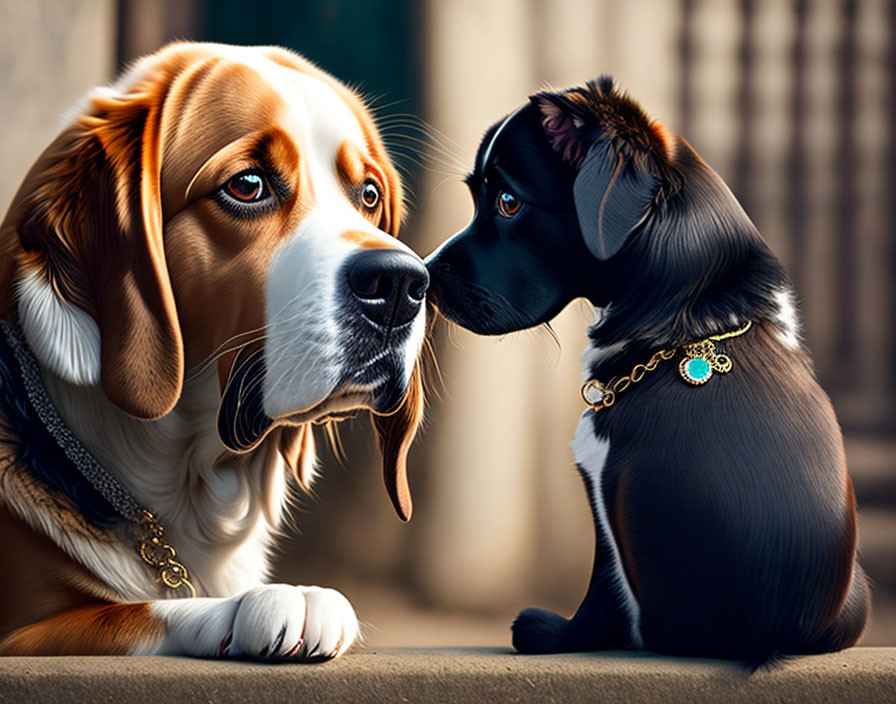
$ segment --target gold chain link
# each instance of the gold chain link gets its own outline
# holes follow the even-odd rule
[[[633,384],[640,382],[648,372],[654,371],[661,361],[672,359],[677,351],[664,349],[656,352],[646,364],[636,364],[630,375],[620,377],[613,380],[606,385],[595,379],[589,381],[583,386],[581,391],[583,400],[588,406],[596,411],[611,407],[615,402],[617,395],[627,389]],[[596,400],[590,397],[591,391],[597,391],[602,395]]]
[[[712,336],[706,339],[713,341],[720,341],[742,335],[748,331],[752,326],[752,321],[747,321],[745,325],[736,330]]]
[[[185,586],[189,591],[191,597],[195,597],[195,590],[189,579],[189,574],[185,566],[176,559],[176,550],[166,541],[165,528],[149,510],[143,510],[144,517],[140,524],[145,527],[145,531],[140,538],[140,542],[138,550],[141,557],[146,563],[158,570],[159,581],[172,590],[176,590]]]
[[[596,412],[613,406],[618,395],[642,380],[647,373],[655,370],[661,361],[670,360],[676,356],[677,349],[668,350],[662,349],[655,353],[646,364],[636,364],[629,375],[616,378],[605,385],[595,378],[582,385],[581,394],[586,405]],[[736,337],[745,333],[751,328],[752,322],[748,320],[745,325],[737,330],[709,337],[700,341],[684,345],[682,349],[689,358],[693,358],[705,356],[716,370],[724,373],[730,371],[732,364],[730,357],[716,353],[714,342]],[[593,399],[590,395],[593,391],[600,394],[599,398]]]

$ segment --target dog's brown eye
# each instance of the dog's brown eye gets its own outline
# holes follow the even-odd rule
[[[377,206],[381,197],[380,191],[377,185],[372,180],[367,180],[364,185],[361,194],[361,199],[364,206],[371,210]]]
[[[520,209],[521,203],[518,198],[508,191],[500,191],[497,200],[497,206],[501,214],[506,217],[512,217]]]
[[[225,186],[227,193],[234,198],[239,201],[248,203],[261,201],[268,196],[268,188],[265,180],[263,176],[256,172],[245,172],[235,176],[229,180]]]

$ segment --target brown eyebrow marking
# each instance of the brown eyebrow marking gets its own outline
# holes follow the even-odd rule
[[[313,201],[314,194],[310,179],[301,179],[300,175],[303,167],[300,153],[288,133],[279,126],[274,126],[260,132],[248,134],[224,147],[210,156],[191,177],[182,200],[188,203],[196,195],[204,195],[203,190],[208,187],[208,179],[213,177],[219,179],[222,175],[217,173],[225,165],[243,161],[249,164],[256,164],[268,171],[269,175],[281,181],[281,195],[288,195],[290,204],[294,203],[297,190],[302,190],[302,198],[308,202]],[[194,188],[198,183],[201,187],[198,194],[194,194]],[[282,193],[284,187],[288,193]]]
[[[336,170],[344,192],[352,200],[357,197],[355,190],[366,178],[375,181],[382,193],[382,202],[373,211],[367,212],[362,209],[362,214],[383,230],[391,233],[389,205],[391,196],[390,185],[381,167],[371,158],[364,153],[361,148],[351,141],[347,139],[340,144],[335,160]],[[374,219],[372,215],[377,215],[379,219]]]
[[[353,185],[361,182],[366,173],[366,167],[360,149],[353,143],[349,140],[344,140],[337,151],[336,160],[336,165],[337,173],[348,183]]]
[[[310,178],[302,178],[304,164],[299,151],[294,142],[287,132],[279,127],[273,127],[262,135],[256,146],[254,158],[273,173],[269,174],[284,179],[284,186],[288,189],[287,198],[287,204],[291,209],[299,198],[308,205],[312,204],[315,198],[313,183]]]
[[[383,230],[394,236],[398,236],[398,231],[405,212],[402,185],[397,172],[389,157],[372,116],[358,95],[326,73],[306,60],[288,51],[274,47],[267,50],[265,56],[276,63],[319,79],[331,87],[337,95],[341,97],[353,113],[361,129],[365,139],[367,152],[376,168],[377,175],[386,192],[384,200],[384,216],[381,226]]]

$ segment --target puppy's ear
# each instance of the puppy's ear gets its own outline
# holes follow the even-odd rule
[[[407,478],[407,455],[423,416],[424,406],[424,397],[420,364],[418,359],[411,376],[408,391],[400,407],[391,415],[373,415],[373,421],[383,459],[384,480],[387,492],[400,519],[405,522],[410,520],[412,513],[412,500]]]
[[[612,78],[604,76],[582,88],[560,93],[540,93],[530,98],[541,112],[542,126],[551,146],[568,163],[578,171],[573,190],[578,220],[586,245],[597,258],[604,260],[616,254],[648,213],[661,182],[651,167],[656,160],[651,151],[666,147],[659,144],[659,127],[650,121],[633,101],[615,91]]]
[[[637,167],[621,154],[613,154],[608,142],[597,142],[588,153],[574,182],[573,191],[578,222],[587,247],[598,259],[605,260],[615,255],[622,247],[632,233],[647,215],[659,185],[659,180],[650,175],[645,169]]]
[[[65,355],[80,349],[65,338],[73,329],[65,327],[65,316],[80,315],[81,329],[99,330],[99,359],[91,362],[109,399],[122,410],[140,419],[155,419],[169,412],[179,397],[183,381],[184,351],[164,250],[160,189],[160,116],[162,100],[147,86],[125,95],[93,97],[88,113],[76,120],[41,156],[23,182],[0,229],[0,245],[5,256],[0,278],[3,311],[12,304],[15,280],[37,281],[40,294],[19,302],[23,326],[39,358],[55,360],[56,371],[65,376]],[[34,337],[43,337],[42,345],[35,345]],[[22,299],[30,293],[20,288]]]
[[[596,118],[589,105],[588,99],[581,92],[570,91],[563,93],[543,92],[529,97],[539,110],[542,118],[542,126],[551,146],[564,160],[579,169],[590,145],[597,137],[595,126]]]

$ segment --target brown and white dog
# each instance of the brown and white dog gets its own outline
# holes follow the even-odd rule
[[[0,314],[23,332],[52,403],[73,434],[138,503],[156,514],[196,590],[197,598],[174,599],[114,521],[89,520],[110,507],[88,506],[92,489],[61,491],[28,465],[41,451],[4,423],[0,438],[0,559],[7,567],[0,588],[0,653],[10,655],[152,653],[322,659],[345,653],[358,636],[358,620],[345,596],[326,588],[264,584],[269,568],[267,554],[283,514],[289,473],[306,489],[314,477],[313,423],[358,407],[374,410],[389,493],[401,518],[411,517],[405,470],[406,453],[422,415],[422,392],[417,360],[424,336],[427,274],[419,258],[395,239],[402,216],[401,185],[370,116],[358,96],[305,60],[281,48],[180,43],[141,60],[113,86],[96,91],[28,173],[0,229]]]

